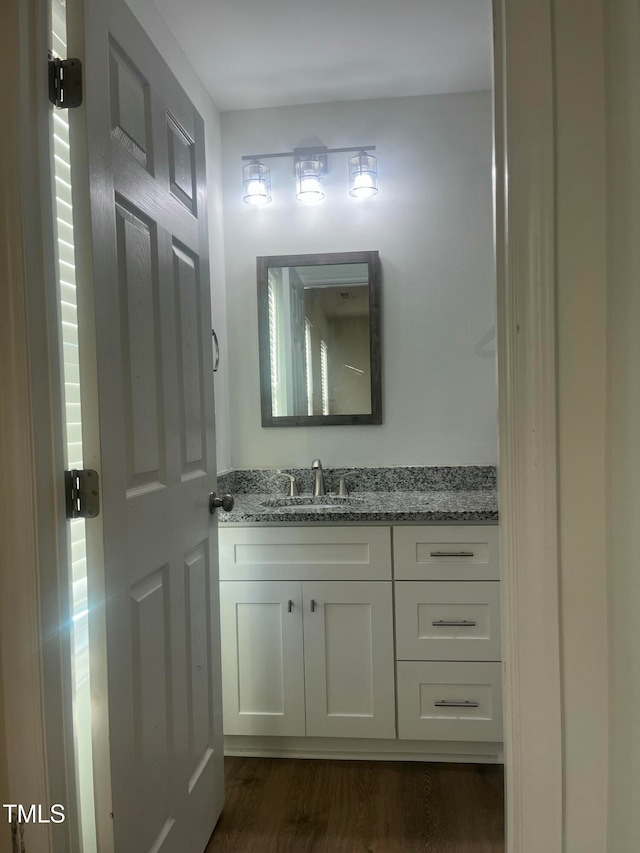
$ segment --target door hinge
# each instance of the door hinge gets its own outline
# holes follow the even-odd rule
[[[49,58],[49,100],[59,109],[69,109],[79,107],[82,103],[82,65],[80,60],[76,58],[62,59],[52,57],[50,53]]]
[[[95,518],[99,513],[99,480],[97,472],[91,469],[73,469],[65,472],[66,502],[66,515],[68,519],[81,518]]]

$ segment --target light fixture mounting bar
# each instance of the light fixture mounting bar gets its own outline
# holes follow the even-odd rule
[[[365,146],[334,148],[333,149],[316,146],[301,147],[289,152],[282,152],[262,154],[242,155],[241,161],[259,160],[284,157],[295,157],[301,154],[320,153],[326,154],[356,152],[365,151],[371,151],[375,150],[375,145],[365,145]]]
[[[339,153],[358,152],[362,151],[364,152],[368,151],[375,150],[376,146],[374,145],[365,145],[367,146],[348,147],[328,149],[327,148],[326,153]]]

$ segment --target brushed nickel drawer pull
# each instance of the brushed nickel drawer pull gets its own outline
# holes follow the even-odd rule
[[[474,552],[463,551],[451,552],[440,551],[430,552],[430,557],[474,557]]]
[[[472,702],[467,700],[460,702],[441,700],[434,703],[434,707],[459,708],[478,708],[480,703]]]
[[[474,621],[466,620],[439,620],[435,621],[432,621],[432,627],[474,627],[478,624]]]

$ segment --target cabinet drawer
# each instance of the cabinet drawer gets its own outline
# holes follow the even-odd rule
[[[220,576],[221,580],[391,580],[391,569],[390,527],[294,527],[255,528],[230,526],[219,530]]]
[[[396,630],[396,651],[398,660],[465,661],[501,661],[499,582],[466,582],[398,581],[395,586]]]
[[[499,580],[498,539],[498,526],[403,526],[394,528],[394,573],[396,579],[408,580]]]
[[[502,708],[501,663],[424,662],[400,661],[397,666],[398,712],[398,735],[400,739],[425,739],[429,740],[497,742],[502,740]]]

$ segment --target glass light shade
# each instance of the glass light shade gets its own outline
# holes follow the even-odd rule
[[[323,181],[322,174],[323,166],[320,160],[310,158],[296,161],[295,167],[297,200],[309,204],[314,204],[318,203],[324,199],[325,195],[322,188]]]
[[[245,202],[251,205],[258,206],[264,205],[271,202],[270,169],[267,165],[263,164],[258,161],[251,161],[243,167],[243,197]]]
[[[360,198],[370,197],[378,193],[377,159],[374,155],[370,155],[363,151],[354,156],[349,159],[349,191],[350,195]]]

